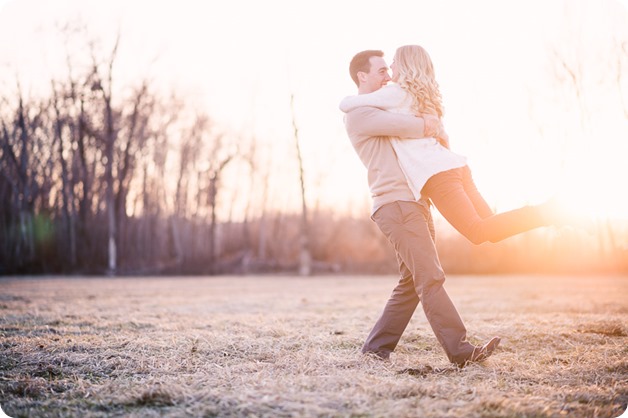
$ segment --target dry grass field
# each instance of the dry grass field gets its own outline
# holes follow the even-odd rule
[[[503,344],[487,362],[457,369],[449,365],[420,308],[388,363],[361,356],[360,347],[398,278],[394,277],[323,277],[254,276],[205,278],[0,278],[0,406],[10,417],[475,417],[616,417],[625,412],[628,398],[628,277],[476,276],[451,276],[445,284],[467,325],[471,340],[476,343],[499,334]]]

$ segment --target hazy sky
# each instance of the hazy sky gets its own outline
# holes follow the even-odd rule
[[[628,40],[628,0],[571,1],[435,1],[399,0],[387,4],[380,1],[263,1],[247,0],[215,1],[92,1],[0,0],[0,89],[12,87],[17,72],[26,84],[48,79],[60,62],[59,43],[54,30],[55,23],[79,18],[108,45],[119,30],[121,34],[120,70],[129,80],[149,74],[165,89],[175,88],[191,102],[205,108],[217,122],[234,131],[254,134],[274,149],[279,162],[293,149],[289,94],[295,94],[295,113],[299,125],[311,198],[342,206],[368,207],[366,175],[345,134],[338,102],[343,96],[356,92],[347,72],[350,56],[363,49],[383,49],[389,61],[398,45],[419,44],[425,47],[433,59],[445,103],[445,122],[454,151],[467,155],[477,183],[489,202],[500,210],[548,198],[567,182],[578,195],[603,192],[606,203],[595,205],[607,214],[628,213],[628,200],[616,192],[619,180],[628,179],[625,157],[628,153],[628,122],[622,112],[620,95],[628,99],[628,76],[623,75],[623,85],[612,85],[616,77],[614,39]],[[579,106],[565,82],[556,77],[554,52],[583,72],[584,107]]]

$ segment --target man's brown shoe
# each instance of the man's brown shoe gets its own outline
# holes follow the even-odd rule
[[[470,357],[465,361],[458,366],[463,367],[470,363],[481,362],[487,359],[494,351],[498,346],[501,340],[501,337],[494,337],[488,342],[480,347],[475,347]]]

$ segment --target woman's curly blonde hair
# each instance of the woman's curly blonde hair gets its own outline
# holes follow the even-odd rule
[[[408,45],[397,48],[394,59],[398,76],[397,82],[402,88],[410,93],[413,99],[412,109],[417,113],[437,115],[439,117],[443,117],[443,110],[442,99],[438,83],[436,82],[434,68],[430,57],[425,49],[417,45]]]

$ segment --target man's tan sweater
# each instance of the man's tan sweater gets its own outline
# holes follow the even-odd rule
[[[368,182],[373,200],[372,214],[384,205],[396,201],[416,201],[398,163],[396,155],[389,137],[410,138],[422,138],[424,134],[424,119],[411,116],[392,113],[370,107],[361,107],[351,111],[345,115],[345,126],[349,137],[359,157],[367,169],[368,173]]]

